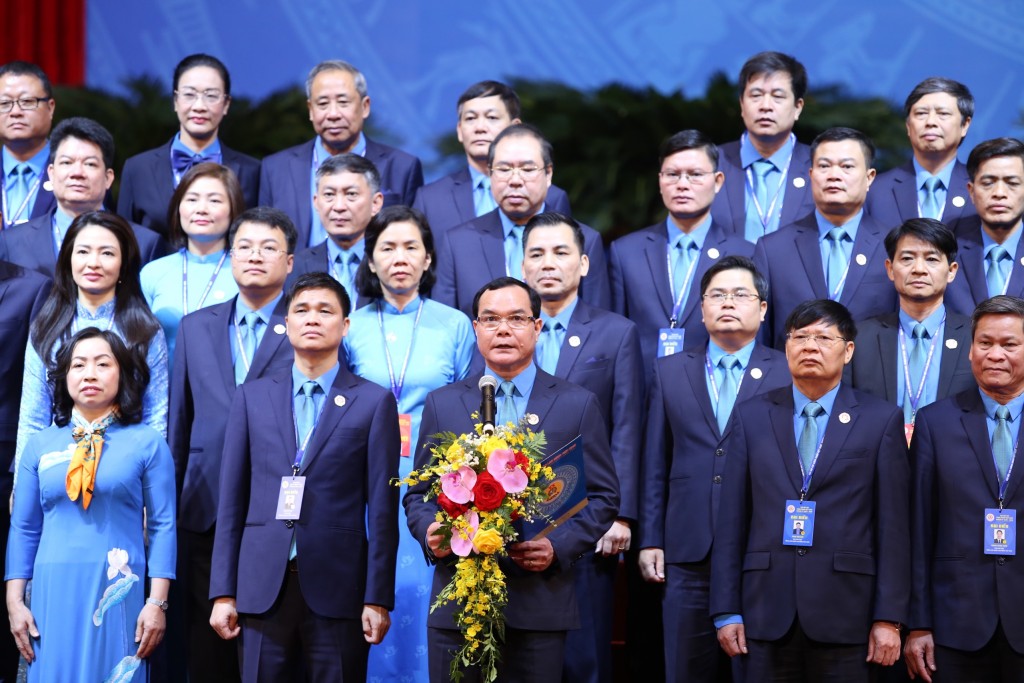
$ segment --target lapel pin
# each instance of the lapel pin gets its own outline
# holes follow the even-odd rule
[[[851,419],[850,414],[846,412],[842,412],[839,416],[839,421],[844,424],[850,423]]]
[[[793,180],[793,186],[798,189],[805,187],[805,182],[804,178],[800,177],[795,177]]]
[[[285,333],[286,329],[284,325],[279,323],[279,324],[275,325],[274,330],[275,333],[279,335],[283,335]]]
[[[52,192],[53,190],[53,183],[49,180],[48,180],[44,182],[42,186],[44,190],[48,192]]]
[[[569,338],[569,345],[574,348],[580,346],[581,342],[580,337],[576,335],[574,335]]]
[[[713,247],[708,250],[708,256],[712,259],[717,259],[720,255],[720,251],[716,248]]]
[[[958,344],[957,340],[950,338],[945,341],[945,345],[948,349],[952,350],[957,348]]]
[[[222,290],[218,290],[213,293],[215,299],[223,299],[225,296],[225,292]]]
[[[753,379],[759,379],[764,375],[761,369],[755,367],[750,370],[750,374]]]
[[[857,254],[855,258],[858,265],[863,266],[867,265],[867,257],[863,254]]]
[[[526,419],[527,423],[534,426],[539,423],[539,419],[538,415],[530,413],[526,415]]]
[[[961,196],[957,195],[952,198],[951,202],[954,206],[958,208],[962,208],[965,204],[965,199]]]
[[[1024,257],[1022,257],[1021,260],[1021,264],[1024,265]]]
[[[341,395],[339,395],[335,397],[334,402],[338,407],[342,407],[345,405],[346,401],[345,397]]]

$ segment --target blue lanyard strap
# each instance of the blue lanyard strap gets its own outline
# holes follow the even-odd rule
[[[325,394],[324,401],[316,412],[313,425],[300,444],[298,429],[297,418],[293,407],[293,425],[295,433],[295,440],[298,445],[294,462],[293,463],[293,476],[298,474],[306,450],[308,446],[309,442],[317,427],[321,416],[327,402]]]
[[[899,326],[898,333],[902,364],[904,373],[905,395],[910,399],[912,420],[916,417],[916,413],[925,387],[928,374],[938,336],[938,331],[944,324],[946,318],[945,314],[931,340],[920,383],[916,391],[913,390],[909,369],[909,363],[906,345],[906,336],[902,325]]]
[[[745,175],[746,186],[764,231],[767,232],[767,228],[775,211],[778,200],[784,195],[785,185],[795,148],[795,136],[792,132],[790,135],[790,142],[794,145],[791,149],[790,153],[781,172],[779,183],[766,212],[764,210],[757,198],[753,182],[753,175],[751,170],[752,164],[747,167]]]
[[[43,175],[39,175],[30,187],[23,201],[14,214],[9,216],[8,211],[8,207],[9,201],[6,186],[6,178],[0,179],[0,190],[2,190],[2,212],[4,227],[5,229],[11,226],[17,222],[28,206],[29,202],[36,195]]]
[[[183,315],[188,315],[188,305],[187,273],[188,255],[187,249],[183,248],[180,253],[182,257],[182,305]],[[212,288],[221,270],[227,255],[226,249],[220,259],[201,296],[197,304],[196,310],[202,308],[204,303]]]
[[[378,300],[376,308],[378,321],[381,333],[391,389],[396,401],[400,401],[401,394],[404,386],[404,382],[414,343],[417,328],[423,311],[424,301],[421,296],[409,343],[400,374],[396,380],[393,363],[386,335],[382,310],[382,303]]]
[[[1013,454],[1010,461],[1005,478],[1000,483],[998,480],[998,469],[997,472],[997,482],[999,485],[998,501],[999,509],[1002,511],[1005,494],[1015,461],[1017,453],[1017,449],[1019,444],[1019,438],[1014,444]]]
[[[719,390],[714,375],[714,368],[711,362],[710,354],[706,354],[705,361],[705,366],[715,403],[717,404],[719,400]],[[736,392],[738,396],[742,382],[745,377],[745,371],[741,375],[736,387]]]
[[[802,483],[800,493],[800,501],[803,502],[808,491],[811,480],[819,458],[823,443],[824,433],[819,439],[815,454],[810,466],[809,470],[805,472],[802,459],[798,459],[802,477]]]
[[[670,319],[670,328],[675,328],[684,304],[686,296],[689,292],[693,273],[696,266],[700,258],[701,251],[698,249],[696,254],[687,270],[685,277],[685,281],[681,287],[678,295],[675,300]],[[672,265],[671,246],[666,249],[666,258],[668,275],[670,287],[670,292],[674,293],[675,289],[674,274]]]

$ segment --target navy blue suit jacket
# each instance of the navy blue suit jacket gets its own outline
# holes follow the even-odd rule
[[[197,533],[209,532],[216,522],[222,451],[231,403],[236,391],[231,348],[236,343],[231,333],[231,325],[238,296],[226,302],[200,309],[181,319],[171,378],[168,418],[168,439],[175,464],[178,499],[178,527]],[[247,382],[292,367],[294,354],[284,330],[285,301],[282,297],[275,309],[250,367]]]
[[[795,436],[793,391],[790,385],[747,400],[736,408],[727,445],[728,455],[712,554],[710,614],[742,614],[747,638],[772,641],[782,638],[797,619],[808,638],[830,644],[866,644],[873,621],[906,622],[910,591],[909,469],[902,413],[895,406],[841,384],[806,498],[817,503],[813,548],[782,545],[786,500],[799,498],[802,477]]]
[[[497,278],[506,276],[503,228],[498,214],[500,208],[474,219],[447,232],[436,246],[437,259],[437,279],[430,296],[440,302],[460,310],[472,317],[472,301],[479,288]],[[609,309],[611,303],[605,254],[600,234],[583,224],[584,250],[590,260],[590,269],[580,286],[579,295],[582,300],[598,308]]]
[[[958,256],[959,270],[953,282],[949,284],[945,297],[946,306],[952,311],[967,316],[971,316],[977,304],[989,298],[985,274],[984,251],[980,218],[975,215],[961,220],[958,236]],[[1018,242],[1017,252],[1012,255],[1012,264],[1006,294],[1017,297],[1024,297],[1024,239]]]
[[[900,359],[898,345],[899,313],[889,313],[857,323],[856,349],[852,361],[846,366],[844,379],[857,389],[870,393],[896,405],[898,393],[897,381]],[[932,363],[938,362],[939,373],[937,395],[939,400],[977,386],[968,357],[972,339],[970,318],[947,311],[942,347],[936,347]],[[911,347],[908,339],[908,359]]]
[[[164,145],[140,153],[126,160],[122,171],[117,208],[117,213],[127,220],[140,224],[167,237],[168,231],[168,210],[175,189],[170,157],[173,138]],[[223,165],[231,169],[238,178],[245,200],[245,208],[255,207],[259,196],[259,161],[252,157],[233,150],[221,143]]]
[[[308,248],[297,250],[294,256],[293,267],[285,282],[285,292],[289,291],[291,286],[301,275],[312,272],[324,272],[331,274],[327,261],[328,255],[327,243],[324,241],[317,245]],[[371,298],[357,296],[353,303],[353,309],[360,308],[370,303]]]
[[[769,280],[770,298],[766,320],[762,328],[762,339],[781,350],[785,343],[785,319],[798,304],[808,300],[829,298],[818,235],[818,228],[815,216],[811,215],[759,240],[754,250],[754,260],[759,270]],[[839,301],[848,309],[856,321],[898,310],[898,295],[886,273],[884,239],[886,232],[868,216],[863,214],[853,246],[848,274]]]
[[[640,523],[635,548],[663,548],[667,563],[694,563],[704,561],[711,550],[715,521],[718,515],[727,455],[727,442],[734,420],[731,414],[724,431],[719,430],[712,397],[706,387],[706,347],[656,359],[648,404],[646,431],[641,460],[642,484]],[[751,397],[789,384],[791,379],[787,362],[782,353],[761,345],[755,345],[737,395],[737,405]]]
[[[31,322],[39,311],[48,295],[52,284],[51,280],[33,271],[0,259],[0,338],[3,342],[0,346],[0,377],[6,378],[7,390],[0,392],[0,477],[9,476],[11,461],[14,455],[19,413],[25,354]]]
[[[878,175],[867,194],[865,210],[886,232],[900,225],[907,220],[919,217],[918,208],[918,190],[916,186],[916,175],[912,161]],[[960,235],[960,219],[977,214],[973,204],[968,195],[966,187],[968,180],[966,165],[957,160],[954,164],[941,221],[955,232]],[[956,198],[960,199],[954,204]]]
[[[393,609],[398,538],[398,490],[390,481],[397,476],[400,445],[397,406],[392,392],[352,374],[343,365],[326,399],[325,406],[307,448],[299,474],[306,477],[300,519],[293,524],[275,518],[283,476],[290,476],[297,449],[293,419],[291,369],[241,385],[235,396],[226,428],[217,521],[211,571],[210,599],[234,595],[239,613],[263,614],[273,606],[284,581],[293,531],[296,540],[299,582],[304,600],[314,614],[329,618],[359,619],[366,603]]]
[[[56,208],[56,200],[52,190],[49,180],[47,164],[44,164],[39,186],[31,212],[26,215],[21,216],[22,219],[28,218],[29,219],[45,215]],[[0,154],[0,181],[6,178],[6,171],[3,167],[3,158]],[[18,208],[14,207],[11,210],[12,212]]]
[[[711,211],[714,221],[736,236],[743,238],[745,234],[746,215],[745,202],[746,177],[740,157],[740,142],[736,140],[720,146],[719,170],[725,174],[725,184],[714,200]],[[784,226],[805,216],[815,209],[808,176],[811,165],[810,146],[797,142],[794,147],[792,160],[785,180],[786,184],[783,196],[779,226]]]
[[[312,222],[311,203],[314,192],[309,183],[313,160],[313,150],[315,139],[268,156],[261,162],[259,189],[259,204],[273,206],[283,211],[291,217],[298,232],[298,246],[308,245]],[[422,164],[418,158],[396,148],[381,144],[367,138],[365,157],[375,165],[381,177],[381,191],[384,198],[384,206],[412,204],[417,190],[423,183]]]
[[[666,226],[664,221],[617,239],[611,246],[609,259],[612,293],[612,310],[628,318],[637,324],[646,375],[649,375],[654,360],[657,356],[657,336],[660,328],[668,327],[674,303],[674,299],[670,287],[666,257],[668,246]],[[752,256],[755,247],[740,236],[730,233],[728,229],[713,222],[705,240],[693,277],[693,282],[676,326],[685,330],[684,347],[703,347],[708,338],[702,319],[699,284],[703,275],[717,259],[727,255]]]
[[[417,191],[413,207],[424,213],[430,225],[436,242],[442,234],[452,228],[472,220],[476,217],[471,174],[468,168],[464,168],[425,185]],[[557,212],[567,215],[571,215],[569,200],[564,190],[552,184],[548,189],[544,210]]]
[[[52,217],[55,210],[12,228],[0,233],[0,259],[11,261],[52,278],[56,268],[56,255],[54,249]],[[141,266],[170,253],[168,244],[161,235],[140,225],[130,223],[139,246]]]
[[[507,626],[520,630],[561,631],[580,627],[572,565],[595,545],[615,520],[619,501],[615,470],[597,397],[591,392],[539,370],[526,410],[541,419],[532,429],[545,432],[550,454],[582,433],[583,438],[588,506],[547,536],[555,550],[555,562],[544,572],[525,571],[506,558],[500,562],[507,577],[508,601],[505,612]],[[475,420],[469,416],[479,409],[481,395],[477,385],[480,375],[434,390],[426,398],[420,430],[421,437],[414,466],[418,470],[430,461],[431,435],[448,431],[458,434],[472,432]],[[408,489],[403,499],[411,534],[421,543],[428,558],[433,556],[425,545],[426,531],[439,509],[435,501],[422,500],[429,481]],[[436,562],[430,602],[453,577],[456,556],[450,555]],[[446,629],[457,629],[453,616],[453,606],[449,604],[430,613],[426,620],[429,627]]]
[[[1015,558],[983,554],[985,508],[998,508],[997,476],[980,392],[974,388],[926,407],[918,414],[910,454],[913,470],[913,494],[911,539],[913,554],[911,613],[907,624],[910,628],[932,630],[936,645],[975,652],[987,644],[1000,624],[1012,649],[1024,653],[1024,615],[1019,606],[1024,603],[1024,565]],[[1021,478],[1014,467],[1004,496],[1004,508],[1021,510],[1024,506]],[[1018,530],[1018,549],[1022,538]]]

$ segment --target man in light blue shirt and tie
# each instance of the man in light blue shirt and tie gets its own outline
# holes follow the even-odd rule
[[[52,187],[48,182],[47,166],[50,150],[48,141],[55,109],[51,83],[44,71],[34,64],[14,60],[0,67],[0,138],[3,142],[0,163],[0,191],[3,195],[2,214],[4,229],[45,213],[54,206]]]

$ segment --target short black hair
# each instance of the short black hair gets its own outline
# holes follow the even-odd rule
[[[830,299],[817,299],[802,302],[793,309],[785,321],[784,327],[787,335],[795,331],[819,322],[836,326],[841,337],[848,341],[852,341],[856,338],[857,330],[854,320],[848,309],[844,305]]]
[[[705,294],[713,278],[720,273],[730,270],[744,270],[750,273],[759,297],[763,301],[767,301],[769,293],[769,284],[766,278],[757,268],[752,259],[739,255],[727,255],[714,263],[703,275],[700,282],[700,291],[701,295]]]
[[[811,144],[811,157],[813,165],[817,149],[821,143],[838,142],[848,140],[853,140],[861,144],[864,155],[866,168],[871,168],[876,154],[876,148],[870,137],[858,130],[852,128],[839,126],[827,129],[818,135]]]
[[[120,414],[119,421],[124,424],[135,424],[141,422],[143,410],[143,399],[150,377],[149,366],[139,350],[130,350],[115,332],[91,326],[79,331],[57,350],[54,369],[47,374],[53,397],[52,408],[55,423],[62,427],[67,425],[70,421],[74,403],[67,386],[67,375],[71,365],[75,348],[81,341],[93,338],[102,338],[108,343],[119,369],[118,391],[114,402]]]
[[[228,230],[228,249],[233,248],[234,240],[239,227],[246,222],[259,223],[279,230],[285,235],[288,254],[294,254],[298,238],[297,231],[291,219],[283,211],[269,206],[259,206],[245,210],[235,218]]]
[[[549,141],[545,139],[543,135],[538,128],[526,123],[511,124],[498,134],[492,142],[488,152],[488,167],[493,166],[495,150],[499,142],[506,138],[513,137],[531,137],[537,140],[540,145],[541,149],[542,160],[545,167],[551,166],[553,162],[553,151],[552,146]]]
[[[807,87],[807,75],[805,67],[794,57],[776,51],[765,51],[757,54],[748,59],[741,68],[738,85],[741,98],[747,85],[751,79],[758,75],[782,72],[789,74],[791,78],[793,93],[796,101],[802,99],[806,93]]]
[[[930,94],[941,93],[948,94],[956,98],[958,110],[964,120],[972,119],[975,109],[975,99],[967,86],[957,81],[942,77],[929,77],[917,84],[905,100],[904,107],[904,117],[909,117],[913,106],[923,97]]]
[[[986,316],[999,315],[1013,315],[1021,319],[1024,330],[1024,299],[1007,295],[997,295],[980,302],[972,313],[972,340],[974,339],[979,322]]]
[[[373,162],[360,155],[352,153],[342,153],[330,157],[323,161],[316,171],[315,178],[317,188],[322,177],[348,172],[363,176],[367,183],[372,194],[380,193],[381,183],[381,177],[379,171]]]
[[[177,64],[173,73],[172,88],[176,93],[181,78],[184,73],[196,67],[208,67],[217,71],[221,78],[223,83],[225,96],[230,97],[231,89],[231,82],[230,75],[226,67],[222,61],[215,57],[204,53],[197,53],[185,57]]]
[[[892,229],[885,237],[884,243],[887,255],[890,261],[895,259],[896,251],[900,240],[908,236],[915,237],[933,246],[941,253],[945,255],[949,264],[956,262],[958,247],[956,236],[945,224],[938,220],[931,218],[913,218]]]
[[[37,65],[30,62],[17,60],[12,61],[0,66],[0,79],[7,75],[18,76],[32,76],[38,79],[41,83],[46,98],[53,99],[53,90],[52,83],[43,69]]]
[[[314,289],[326,289],[332,291],[337,297],[342,308],[343,316],[347,318],[351,312],[351,301],[345,288],[334,278],[325,272],[319,271],[313,271],[299,276],[289,289],[286,295],[286,310],[290,309],[291,304],[295,297],[303,291]]]
[[[431,228],[425,215],[417,209],[401,205],[394,205],[383,209],[371,219],[364,233],[364,257],[360,263],[356,275],[356,285],[359,295],[371,299],[383,298],[383,289],[378,275],[369,268],[376,245],[382,233],[392,224],[398,222],[410,222],[418,227],[425,252],[431,259],[419,282],[418,291],[421,296],[428,295],[436,281],[436,256]]]
[[[48,163],[53,164],[59,147],[68,137],[92,143],[100,149],[105,169],[112,169],[114,165],[115,145],[112,135],[106,128],[94,120],[83,117],[73,117],[61,121],[53,130],[50,137],[50,150]]]
[[[679,152],[694,149],[702,149],[707,155],[712,164],[712,171],[717,173],[720,157],[719,150],[710,137],[698,130],[688,129],[676,133],[665,140],[662,144],[659,151],[659,168],[665,159]]]
[[[530,234],[537,228],[551,227],[564,225],[570,228],[575,242],[581,255],[585,254],[585,238],[580,224],[570,216],[554,211],[547,211],[534,215],[525,225],[522,240],[524,251]]]
[[[967,160],[967,171],[969,179],[973,182],[982,163],[996,157],[1017,156],[1024,164],[1024,142],[1015,138],[1007,137],[1000,137],[981,142],[972,149]]]
[[[540,295],[521,280],[508,276],[504,276],[495,279],[481,287],[475,295],[472,304],[472,316],[474,320],[478,317],[479,311],[479,303],[482,296],[485,292],[495,291],[509,287],[517,287],[525,290],[528,294],[530,302],[531,313],[534,318],[539,318],[541,311],[541,300]]]
[[[467,88],[460,96],[457,103],[457,114],[461,118],[462,105],[471,100],[487,97],[498,96],[506,108],[510,119],[516,119],[520,117],[521,109],[520,99],[514,89],[503,83],[491,80],[486,80],[475,83]]]

